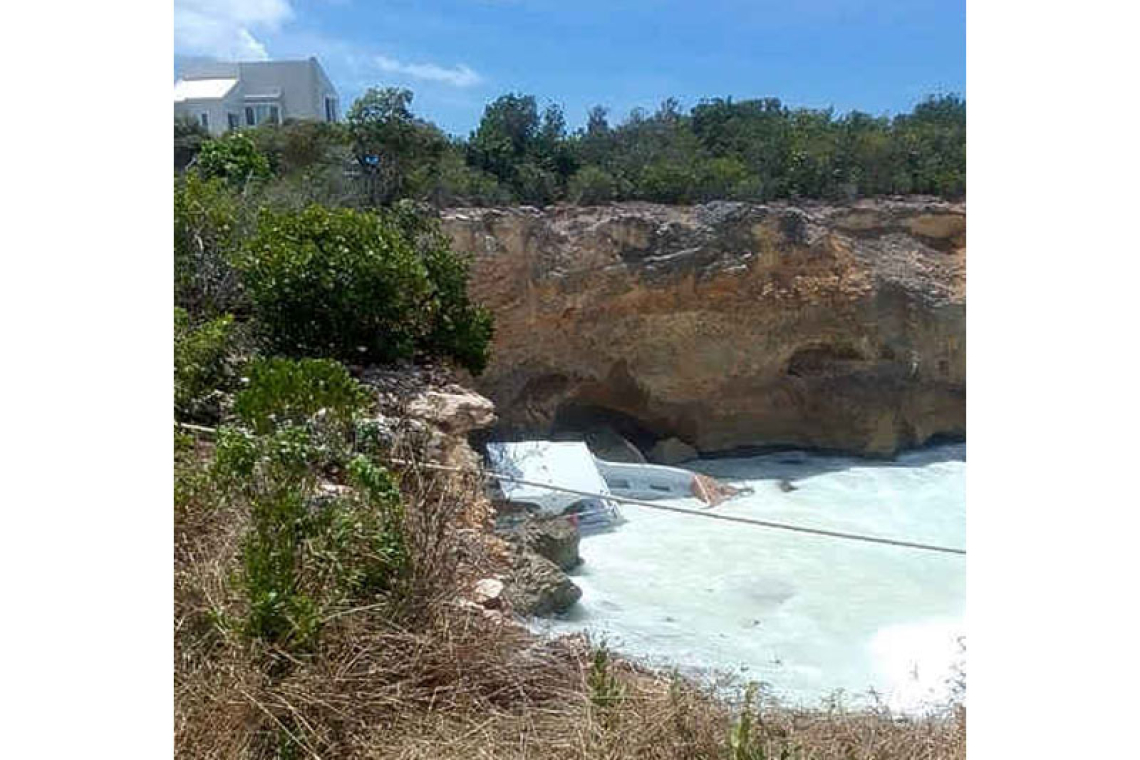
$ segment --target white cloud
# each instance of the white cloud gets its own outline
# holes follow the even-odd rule
[[[203,55],[226,59],[263,60],[269,57],[265,44],[255,36],[255,32],[274,31],[294,15],[289,0],[175,0],[174,15],[174,35],[175,51],[182,54]]]
[[[468,87],[478,84],[483,81],[482,77],[468,66],[461,64],[450,68],[431,63],[406,63],[379,54],[374,60],[377,66],[384,72],[402,74],[418,79],[443,83],[458,87]]]

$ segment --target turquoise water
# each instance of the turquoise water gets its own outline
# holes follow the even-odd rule
[[[628,506],[621,508],[628,522],[612,532],[584,537],[580,549],[585,562],[572,576],[584,592],[581,601],[564,619],[538,624],[553,633],[588,631],[619,651],[649,663],[699,673],[723,672],[765,684],[773,693],[795,702],[811,705],[841,689],[856,703],[872,688],[894,709],[913,711],[946,698],[955,667],[964,658],[966,557],[804,535]],[[755,492],[715,507],[719,513],[965,548],[965,443],[908,452],[892,463],[793,452],[746,458],[703,460],[685,465],[737,485],[751,486]],[[704,505],[687,499],[667,502],[697,509]],[[796,490],[784,492],[779,481],[791,481]]]

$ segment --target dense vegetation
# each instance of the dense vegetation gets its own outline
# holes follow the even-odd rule
[[[678,201],[717,197],[771,198],[844,192],[839,177],[860,192],[957,192],[954,122],[965,110],[957,100],[931,101],[910,116],[850,126],[850,118],[725,102],[704,104],[683,116],[673,103],[611,129],[596,109],[585,132],[569,136],[560,109],[539,110],[531,97],[506,96],[493,103],[469,141],[455,141],[410,112],[410,92],[370,91],[350,109],[347,125],[295,123],[210,138],[192,124],[175,125],[174,288],[175,707],[177,752],[186,757],[644,757],[649,758],[908,757],[921,745],[927,757],[964,757],[964,710],[903,721],[886,711],[792,711],[748,699],[736,707],[683,679],[645,672],[584,641],[539,641],[486,610],[459,602],[472,580],[497,572],[502,561],[481,531],[472,531],[467,509],[484,502],[479,478],[418,469],[378,417],[376,392],[362,381],[365,366],[440,359],[479,373],[488,359],[491,316],[469,298],[467,262],[454,254],[425,202],[596,202],[633,197]]]
[[[736,101],[730,98],[705,99],[686,112],[675,99],[665,100],[653,114],[637,108],[621,122],[611,123],[606,108],[595,106],[581,129],[569,131],[562,107],[552,104],[541,110],[534,95],[506,94],[487,105],[477,128],[465,139],[453,138],[412,112],[412,92],[400,88],[371,89],[353,104],[343,125],[290,124],[253,129],[250,137],[268,157],[280,188],[304,195],[301,184],[319,187],[324,196],[339,205],[382,207],[404,197],[442,205],[574,202],[588,204],[627,200],[685,203],[722,199],[765,201],[799,198],[841,200],[881,195],[918,193],[960,199],[966,191],[966,102],[955,95],[929,97],[907,113],[893,117],[789,107],[774,98]],[[197,138],[179,133],[180,157]],[[215,174],[235,177],[228,168]]]

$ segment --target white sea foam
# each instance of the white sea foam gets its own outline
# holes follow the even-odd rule
[[[540,625],[553,633],[589,630],[617,649],[659,665],[704,672],[719,670],[762,682],[782,697],[808,705],[840,689],[856,698],[873,688],[896,709],[914,710],[946,696],[965,633],[965,557],[798,534],[625,506],[626,523],[613,532],[584,537],[580,550],[586,562],[573,576],[584,596],[568,617]],[[755,492],[715,508],[723,513],[952,546],[965,547],[965,444],[958,444],[909,453],[890,463],[796,453],[689,463],[697,469],[738,485],[752,486]],[[691,507],[703,506],[691,499],[671,503]],[[779,481],[790,481],[797,490],[784,492]]]

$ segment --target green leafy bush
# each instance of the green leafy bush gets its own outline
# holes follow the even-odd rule
[[[290,356],[324,356],[354,363],[382,363],[423,354],[448,354],[476,372],[482,369],[490,336],[490,319],[486,312],[471,305],[466,295],[467,265],[453,254],[442,235],[431,235],[415,213],[407,210],[385,215],[312,206],[301,211],[264,211],[257,230],[237,264],[257,318],[273,351]]]
[[[225,394],[234,387],[236,379],[235,352],[238,344],[233,316],[227,315],[195,325],[186,311],[176,307],[174,311],[174,406],[176,419],[211,423],[220,418]]]
[[[353,362],[385,362],[410,356],[429,329],[421,313],[431,296],[431,285],[426,268],[399,230],[375,214],[313,206],[299,212],[262,212],[256,233],[237,264],[255,313],[274,351],[291,356],[327,356]]]
[[[190,172],[176,181],[174,195],[174,304],[184,308],[196,317],[212,317],[222,313],[240,310],[242,300],[239,281],[231,263],[235,251],[239,248],[247,229],[248,210],[221,180],[206,180],[195,172]]]
[[[586,205],[592,205],[608,203],[614,199],[618,189],[617,182],[613,176],[598,166],[587,166],[574,174],[570,181],[568,191],[569,199],[574,203]]]
[[[307,426],[284,425],[263,436],[227,426],[218,431],[212,475],[224,490],[250,507],[250,526],[242,541],[240,583],[247,604],[242,629],[248,637],[292,650],[312,649],[325,622],[338,611],[385,601],[398,604],[411,570],[401,493],[385,469],[359,455],[348,465],[348,489],[330,496],[320,490],[322,455]]]
[[[493,319],[489,310],[473,303],[468,295],[469,262],[451,249],[450,242],[435,219],[429,217],[408,203],[397,204],[391,216],[412,244],[426,268],[433,290],[430,308],[424,313],[430,316],[431,326],[421,345],[426,354],[438,356],[450,356],[478,376],[484,369],[488,361],[493,330]]]
[[[249,363],[247,385],[235,396],[234,411],[237,418],[259,433],[265,434],[282,425],[300,425],[319,412],[335,424],[350,428],[354,415],[367,406],[368,398],[365,388],[355,381],[341,364],[331,360],[313,359],[258,358]]]
[[[204,144],[199,152],[196,166],[199,173],[206,179],[224,179],[232,185],[240,187],[253,180],[266,179],[270,174],[270,164],[265,155],[260,152],[250,136],[242,132],[230,132]]]

